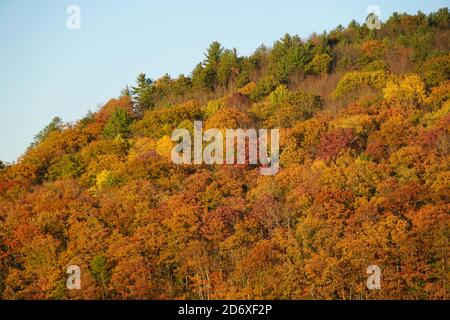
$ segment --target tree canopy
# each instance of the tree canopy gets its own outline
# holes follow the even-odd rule
[[[269,47],[262,46],[248,56],[240,56],[235,49],[227,49],[217,42],[212,43],[192,73],[174,78],[167,75],[153,81],[141,72],[135,82],[99,109],[75,123],[65,124],[57,117],[36,136],[31,148],[14,164],[6,165],[0,161],[0,297],[4,299],[450,299],[449,249],[450,227],[450,90],[449,56],[450,14],[445,7],[429,15],[394,14],[376,31],[356,22],[304,39],[289,33]],[[255,165],[174,165],[168,156],[173,145],[170,136],[174,129],[183,128],[192,131],[194,120],[203,120],[206,128],[280,128],[280,170],[275,176],[261,176]],[[82,290],[68,290],[65,285],[68,265],[78,265],[81,271]],[[366,287],[367,269],[372,264],[382,270],[382,290],[370,290]]]

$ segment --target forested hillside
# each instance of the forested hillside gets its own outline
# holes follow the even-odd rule
[[[211,44],[201,62],[189,74],[173,78],[167,75],[153,81],[143,73],[117,97],[75,123],[65,123],[57,117],[38,134],[26,153],[14,164],[0,163],[0,298],[9,299],[450,299],[449,241],[450,229],[450,12],[445,8],[431,14],[394,14],[376,30],[355,22],[305,39],[287,34],[270,47],[260,46],[251,56],[241,56],[236,49],[225,49],[217,41]],[[169,157],[174,144],[170,138],[175,128],[192,129],[194,120],[202,120],[205,128],[280,128],[280,171],[274,176],[260,176],[257,165],[174,165]],[[381,290],[368,290],[366,268],[376,264],[382,271]],[[66,269],[70,264],[81,267],[81,290],[68,290]]]

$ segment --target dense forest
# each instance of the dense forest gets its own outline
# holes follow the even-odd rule
[[[25,153],[13,164],[0,162],[0,297],[4,299],[450,299],[449,243],[450,229],[450,13],[446,7],[430,14],[394,14],[376,30],[356,22],[305,39],[287,34],[270,47],[261,46],[248,56],[240,56],[236,49],[227,49],[217,42],[210,44],[203,60],[187,75],[150,79],[143,73],[117,97],[75,123],[66,123],[56,116],[37,136]],[[260,176],[257,165],[174,165],[169,157],[174,144],[170,137],[176,127],[192,130],[193,120],[203,120],[205,128],[280,128],[280,171],[274,176]],[[378,265],[382,271],[381,290],[368,290],[366,268],[371,265]],[[78,265],[81,269],[81,290],[67,290],[68,265]]]

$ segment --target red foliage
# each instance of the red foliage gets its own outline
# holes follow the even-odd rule
[[[426,149],[432,149],[436,147],[438,143],[445,133],[445,131],[441,128],[431,128],[433,129],[426,130],[421,133],[417,139],[419,145]]]
[[[374,161],[379,162],[384,159],[387,155],[387,149],[385,145],[377,141],[375,141],[370,143],[367,147],[366,151],[366,155],[374,160]]]
[[[349,128],[336,128],[323,135],[321,138],[319,146],[318,157],[327,161],[331,160],[334,161],[342,150],[356,146],[357,140],[356,136],[353,133],[353,129]]]
[[[129,96],[124,96],[117,99],[112,99],[107,102],[97,113],[95,118],[97,122],[102,123],[106,123],[110,117],[115,111],[117,108],[121,108],[125,110],[131,115],[132,113],[132,102]]]

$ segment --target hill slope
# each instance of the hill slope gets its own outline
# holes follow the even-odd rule
[[[142,73],[133,87],[124,89],[120,96],[75,124],[64,124],[57,118],[36,136],[36,140],[18,162],[0,168],[0,293],[3,299],[37,298],[136,299],[198,298],[203,299],[233,298],[304,299],[449,299],[449,279],[450,112],[450,16],[447,8],[429,15],[394,14],[378,31],[356,23],[304,40],[287,34],[270,48],[260,47],[250,56],[244,57],[213,42],[204,59],[189,75],[172,79],[167,75],[153,82]],[[172,131],[177,128],[192,130],[193,120],[203,120],[205,128],[280,128],[281,171],[275,176],[260,176],[255,165],[174,165],[170,158]],[[82,290],[66,290],[66,270],[68,265],[80,265]],[[375,264],[382,269],[382,290],[368,290],[366,268]]]

